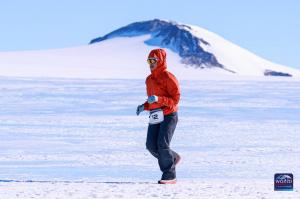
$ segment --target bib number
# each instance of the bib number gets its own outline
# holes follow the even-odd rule
[[[164,117],[162,109],[156,109],[151,111],[150,110],[149,123],[150,124],[156,124],[160,123],[164,121]]]

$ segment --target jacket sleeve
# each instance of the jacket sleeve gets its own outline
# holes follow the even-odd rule
[[[158,103],[163,106],[166,106],[171,108],[175,106],[179,103],[180,97],[180,91],[179,84],[177,80],[174,75],[169,75],[169,78],[166,79],[167,89],[167,91],[169,95],[168,97],[164,96],[158,96]]]
[[[149,103],[147,101],[143,104],[144,106],[144,110],[150,110],[149,107]]]
[[[149,91],[148,82],[147,84],[149,77],[147,77],[145,82],[146,86],[147,97],[148,95],[149,97]],[[149,108],[149,104],[147,101],[143,104],[144,106],[144,110],[151,110]]]

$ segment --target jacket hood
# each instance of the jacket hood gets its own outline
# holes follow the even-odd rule
[[[158,59],[157,62],[157,67],[153,70],[151,72],[154,77],[158,77],[160,73],[161,73],[167,69],[166,58],[166,54],[165,50],[161,49],[155,49],[153,50],[149,53],[148,58],[154,57]]]

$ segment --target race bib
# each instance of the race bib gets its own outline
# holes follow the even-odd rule
[[[164,115],[162,109],[156,109],[151,111],[150,110],[149,123],[150,124],[156,124],[160,123],[164,121]]]

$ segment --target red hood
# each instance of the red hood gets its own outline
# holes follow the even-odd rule
[[[166,58],[166,52],[162,49],[155,49],[153,50],[149,53],[148,58],[152,57],[156,57],[158,59],[157,63],[157,67],[152,71],[151,72],[154,77],[158,77],[160,73],[161,73],[167,69]]]

